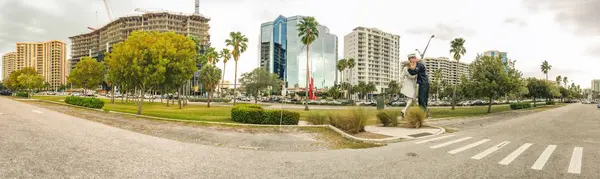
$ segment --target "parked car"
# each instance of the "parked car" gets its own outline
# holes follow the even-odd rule
[[[600,102],[598,105],[597,103],[597,108],[600,108]]]
[[[12,92],[7,90],[2,90],[4,91],[0,91],[0,95],[7,96],[12,96]]]

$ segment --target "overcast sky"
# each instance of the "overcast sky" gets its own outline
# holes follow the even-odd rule
[[[239,74],[250,71],[257,66],[257,46],[261,23],[274,20],[278,15],[289,16],[297,15],[314,16],[321,24],[326,26],[340,39],[339,56],[343,56],[343,36],[351,32],[356,26],[373,27],[401,36],[401,59],[418,48],[422,50],[431,34],[436,35],[425,55],[431,57],[449,56],[449,42],[456,37],[465,38],[467,53],[460,61],[471,62],[478,53],[493,49],[508,52],[508,57],[517,61],[517,67],[525,76],[544,77],[540,69],[542,61],[547,60],[553,67],[549,75],[552,80],[558,75],[566,76],[585,88],[590,87],[590,81],[595,78],[600,78],[600,25],[595,18],[600,10],[600,0],[449,0],[200,0],[200,13],[211,18],[210,25],[211,42],[217,49],[224,48],[224,42],[230,31],[240,31],[249,38],[249,49],[240,57]],[[44,41],[56,39],[66,41],[70,46],[69,36],[88,32],[86,26],[99,27],[109,22],[102,0],[0,0],[0,56],[15,49],[15,42],[24,41]],[[114,18],[135,13],[134,8],[160,8],[172,11],[192,13],[194,9],[194,0],[108,0]],[[227,65],[226,79],[233,80],[233,62]]]

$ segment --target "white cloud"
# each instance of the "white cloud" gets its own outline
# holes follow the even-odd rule
[[[249,38],[248,51],[243,54],[238,65],[238,75],[257,67],[257,49],[260,23],[273,20],[280,14],[287,17],[297,15],[315,16],[322,25],[328,26],[332,33],[337,35],[340,40],[339,56],[343,56],[343,36],[351,32],[356,26],[373,27],[401,36],[401,60],[409,53],[414,53],[415,48],[423,49],[431,33],[439,35],[432,42],[426,56],[449,56],[449,43],[453,36],[466,38],[467,54],[460,61],[471,62],[476,54],[488,50],[495,49],[508,52],[509,58],[517,60],[517,67],[526,74],[537,77],[544,77],[538,66],[546,59],[554,67],[549,75],[552,79],[557,75],[566,75],[584,87],[589,87],[591,78],[600,78],[600,63],[595,60],[600,57],[600,53],[587,53],[594,48],[595,42],[583,34],[576,34],[557,21],[552,11],[537,10],[532,13],[521,0],[488,1],[474,0],[423,0],[419,1],[399,0],[395,1],[385,0],[349,0],[343,1],[333,0],[200,0],[200,12],[211,18],[211,44],[217,48],[223,48],[225,39],[231,31],[240,31]],[[189,13],[193,12],[194,0],[141,0],[121,1],[109,0],[115,17],[133,13],[135,8],[158,8]],[[98,25],[104,24],[106,20],[101,0],[97,0],[87,16],[95,17],[95,11],[99,12]],[[227,64],[226,78],[233,81],[234,64]],[[70,14],[68,8],[62,8],[71,17],[79,14]],[[61,32],[45,31],[49,34]],[[425,31],[420,33],[415,31],[419,29]]]

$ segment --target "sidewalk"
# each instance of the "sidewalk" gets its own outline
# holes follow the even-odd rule
[[[442,128],[425,126],[418,129],[411,128],[397,127],[384,127],[373,125],[369,126],[365,126],[365,131],[367,132],[384,135],[389,136],[392,138],[415,139],[416,138],[438,135],[443,133],[446,131]],[[299,121],[298,125],[302,126],[303,125],[308,125],[307,121]]]
[[[399,137],[407,139],[411,139],[441,134],[445,132],[444,129],[441,128],[425,126],[418,129],[412,128],[396,127],[392,127],[370,126],[366,126],[365,131],[378,134],[390,136],[395,137]]]

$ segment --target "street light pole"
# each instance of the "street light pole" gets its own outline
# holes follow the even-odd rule
[[[435,35],[431,35],[430,39],[429,39],[427,44],[425,48],[424,49],[423,53],[420,53],[420,52],[417,48],[416,51],[418,51],[420,55],[421,57],[421,59],[423,59],[427,49],[429,45],[431,40],[435,37]]]

